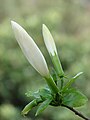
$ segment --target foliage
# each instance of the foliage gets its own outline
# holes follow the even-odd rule
[[[2,119],[0,120],[10,120],[10,116],[12,116],[9,113],[9,118],[5,118],[5,117],[8,113],[4,110],[7,109],[1,105],[7,106],[8,103],[15,108],[14,110],[12,107],[10,111],[12,114],[12,109],[13,109],[14,113],[15,114],[12,115],[17,117],[20,119],[26,119],[21,117],[20,112],[23,107],[30,101],[30,98],[25,97],[25,92],[31,90],[29,91],[36,90],[44,86],[44,82],[42,82],[42,79],[37,73],[30,65],[24,57],[19,48],[16,42],[12,32],[10,22],[10,17],[14,20],[16,20],[27,30],[30,35],[34,36],[35,41],[39,46],[47,60],[48,65],[50,65],[50,70],[52,64],[45,48],[42,41],[42,37],[40,34],[41,24],[44,23],[49,27],[56,41],[56,43],[61,61],[66,74],[68,73],[69,74],[68,78],[72,78],[71,77],[70,75],[74,76],[74,74],[83,71],[83,75],[79,77],[77,81],[76,80],[74,84],[71,84],[76,88],[78,87],[89,99],[87,106],[81,107],[81,111],[85,113],[89,116],[90,114],[89,107],[90,109],[90,54],[90,38],[89,34],[90,28],[89,17],[90,19],[89,10],[89,4],[88,0],[77,1],[71,0],[73,1],[70,5],[63,1],[58,0],[58,2],[46,2],[40,3],[40,1],[36,4],[34,6],[31,12],[31,6],[27,7],[27,4],[23,1],[16,4],[16,3],[12,6],[11,2],[4,1],[0,1],[1,2],[2,2],[0,9],[0,113],[2,117]],[[36,117],[36,120],[47,120],[45,119],[58,120],[62,119],[65,120],[70,120],[75,119],[74,115],[68,111],[62,108],[58,108],[48,107],[40,116]],[[35,108],[29,115],[29,119],[33,120],[34,119]],[[5,114],[1,112],[2,107]],[[14,8],[10,11],[11,6]],[[79,118],[76,118],[76,120],[79,120]],[[18,10],[17,8],[16,6],[18,6]],[[67,11],[68,9],[68,13],[67,15]],[[71,19],[69,22],[69,18]],[[4,7],[6,8],[1,8]]]

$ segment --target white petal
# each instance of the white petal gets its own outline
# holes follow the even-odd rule
[[[42,29],[42,31],[44,39],[45,44],[47,48],[48,52],[54,56],[56,52],[57,55],[57,52],[54,40],[49,30],[46,26],[46,25],[43,24]]]
[[[46,77],[47,76],[49,75],[49,71],[47,65],[47,64],[44,57],[39,49],[33,40],[28,34],[20,25],[13,21],[11,21],[11,24],[15,35],[16,39],[20,46],[24,54],[30,63],[41,75]]]

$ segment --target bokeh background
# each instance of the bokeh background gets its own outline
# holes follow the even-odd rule
[[[34,91],[45,86],[45,82],[42,78],[32,67],[28,62],[24,56],[15,39],[11,26],[10,21],[13,20],[17,22],[26,29],[26,31],[30,34],[37,44],[41,50],[45,57],[50,68],[51,68],[52,64],[50,58],[43,42],[41,31],[42,25],[43,23],[47,25],[51,32],[55,40],[59,55],[64,69],[66,74],[70,77],[74,76],[74,75],[79,72],[83,70],[84,74],[78,78],[74,85],[76,87],[84,93],[88,97],[88,101],[86,105],[82,107],[77,109],[90,118],[90,0],[0,0],[0,120],[80,120],[80,118],[76,116],[70,111],[64,108],[58,107],[55,108],[50,106],[43,113],[36,117],[34,116],[37,108],[35,108],[25,117],[21,116],[21,109],[33,98],[27,98],[24,94],[28,91]]]

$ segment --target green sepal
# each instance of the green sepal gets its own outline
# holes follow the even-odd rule
[[[52,62],[58,75],[61,77],[64,76],[64,71],[63,71],[61,63],[57,54],[55,53],[54,57],[52,54],[50,54]]]
[[[84,105],[84,103],[85,105],[88,100],[86,96],[78,90],[74,89],[75,88],[71,88],[69,89],[65,92],[63,96],[63,101],[62,99],[63,102],[62,103],[68,106],[73,107],[79,107]]]
[[[62,92],[66,91],[68,87],[69,88],[72,84],[73,82],[74,84],[75,80],[84,72],[79,72],[79,73],[69,80],[69,82],[62,88]]]
[[[42,103],[41,104],[38,108],[36,113],[35,116],[37,116],[38,115],[46,109],[52,100],[52,98],[49,98]]]
[[[33,107],[37,106],[37,102],[35,98],[34,100],[30,102],[30,103],[25,106],[21,113],[22,115],[26,115]]]

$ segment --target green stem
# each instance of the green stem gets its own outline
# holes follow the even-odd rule
[[[45,78],[47,82],[48,85],[52,91],[52,92],[57,93],[59,92],[59,90],[54,81],[51,75],[50,76],[49,78]]]

